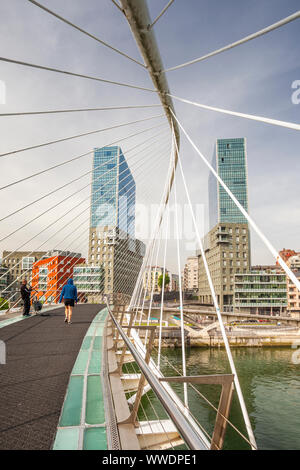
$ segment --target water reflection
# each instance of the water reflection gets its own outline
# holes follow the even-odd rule
[[[292,350],[288,348],[237,348],[232,351],[247,406],[259,449],[295,449],[300,450],[300,365],[293,364],[291,360]],[[189,375],[197,375],[229,373],[230,369],[224,349],[195,349],[187,350],[187,369]],[[213,433],[216,412],[193,390],[189,387],[189,402],[191,411],[211,435]],[[249,447],[233,429],[228,426],[224,449],[248,449]],[[196,388],[206,396],[216,407],[218,404],[220,392],[220,387],[216,386],[201,385]],[[245,431],[239,405],[235,395],[233,400],[230,418],[234,425],[244,433]],[[171,364],[182,373],[181,362],[181,350],[164,349],[163,353]],[[168,362],[163,359],[162,364],[162,370],[165,376],[177,375]],[[156,419],[148,399],[143,396],[143,405],[149,418]],[[155,397],[151,394],[151,398],[155,403],[155,408],[159,408],[160,417],[166,417]],[[183,385],[173,384],[174,389],[183,398]]]

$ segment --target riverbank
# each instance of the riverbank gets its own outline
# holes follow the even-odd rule
[[[226,332],[229,343],[232,348],[249,347],[295,347],[300,346],[300,330],[291,330],[287,329],[282,331],[270,330],[259,331],[259,330],[228,331]],[[186,331],[185,342],[188,347],[205,348],[216,348],[225,347],[223,339],[220,331],[201,332],[201,330]],[[178,334],[176,335],[172,334],[172,337],[162,339],[162,348],[181,348],[181,338],[180,331],[178,328]],[[155,346],[158,346],[158,338],[155,341]]]

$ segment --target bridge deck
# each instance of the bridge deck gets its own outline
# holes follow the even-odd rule
[[[102,307],[98,305],[77,305],[74,310],[71,326],[64,323],[64,307],[48,312],[50,316],[36,316],[13,323],[0,329],[0,340],[5,342],[7,350],[7,365],[0,365],[0,388],[1,392],[0,409],[0,449],[50,449],[53,443],[70,376],[84,337],[92,321]]]

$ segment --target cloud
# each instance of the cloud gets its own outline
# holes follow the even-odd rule
[[[199,64],[168,74],[170,88],[174,94],[208,104],[298,122],[300,106],[293,105],[290,99],[292,81],[300,78],[297,44],[299,22],[295,22],[264,37]],[[290,248],[299,248],[299,137],[297,133],[202,110],[176,102],[175,106],[179,119],[210,162],[216,139],[222,137],[247,137],[248,153],[250,209],[252,215],[279,249],[290,244]],[[0,4],[2,55],[17,59],[153,88],[152,83],[145,70],[69,27],[24,0],[12,0]],[[164,63],[168,66],[175,65],[213,50],[268,25],[297,10],[299,2],[274,0],[271,9],[269,0],[249,0],[244,2],[211,0],[183,2],[175,2],[154,27]],[[0,105],[1,112],[41,109],[159,103],[156,94],[102,84],[87,80],[1,63],[0,79],[5,81],[7,88],[7,105]],[[1,118],[0,153],[156,114],[158,109],[146,109],[31,117]],[[68,0],[43,1],[46,6],[138,59],[139,52],[125,19],[111,2]],[[126,135],[155,124],[150,122],[83,138],[0,159],[2,184],[8,183],[77,155],[107,144]],[[91,169],[91,155],[81,160],[4,191],[0,191],[1,206],[6,214]],[[193,202],[207,204],[207,188],[208,170],[186,140],[182,136],[181,150],[182,160]],[[151,168],[151,160],[146,173],[136,168],[134,160],[129,157],[138,188],[138,197],[141,202],[158,202],[167,170],[169,153],[165,151],[158,166]],[[12,249],[34,234],[39,232],[46,223],[54,223],[58,216],[83,200],[90,193],[87,189],[31,225],[25,231],[0,244],[0,249]],[[74,191],[80,184],[56,193],[50,198],[1,224],[1,236],[6,234]],[[252,258],[255,263],[273,262],[270,254],[253,237]],[[157,130],[122,143],[123,152],[154,134]],[[63,233],[88,218],[88,204],[84,205],[87,213],[70,220]],[[165,1],[148,2],[153,18],[165,5]],[[176,270],[175,247],[170,245],[168,258],[169,269]],[[145,161],[159,155],[159,148],[165,145],[166,137],[162,137],[158,146],[153,148],[153,155],[145,153]],[[34,249],[36,241],[45,241],[50,232],[29,244],[28,249]],[[183,190],[179,184],[179,198],[185,202]],[[55,237],[47,247],[52,248],[60,239]],[[87,238],[80,246],[86,255]],[[188,253],[182,248],[182,265]],[[88,183],[88,177],[82,181],[82,186]]]

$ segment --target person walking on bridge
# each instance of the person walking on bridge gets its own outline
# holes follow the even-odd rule
[[[31,316],[30,313],[30,306],[32,287],[28,286],[30,287],[27,286],[27,280],[24,279],[21,284],[20,293],[21,293],[21,297],[23,301],[23,307],[24,305],[23,311],[23,315],[24,317]]]
[[[66,284],[63,288],[60,297],[59,302],[61,303],[63,298],[64,299],[65,309],[65,322],[69,322],[67,323],[71,325],[72,311],[75,302],[77,304],[78,299],[77,298],[77,289],[75,285],[73,284],[73,280],[69,279]]]

